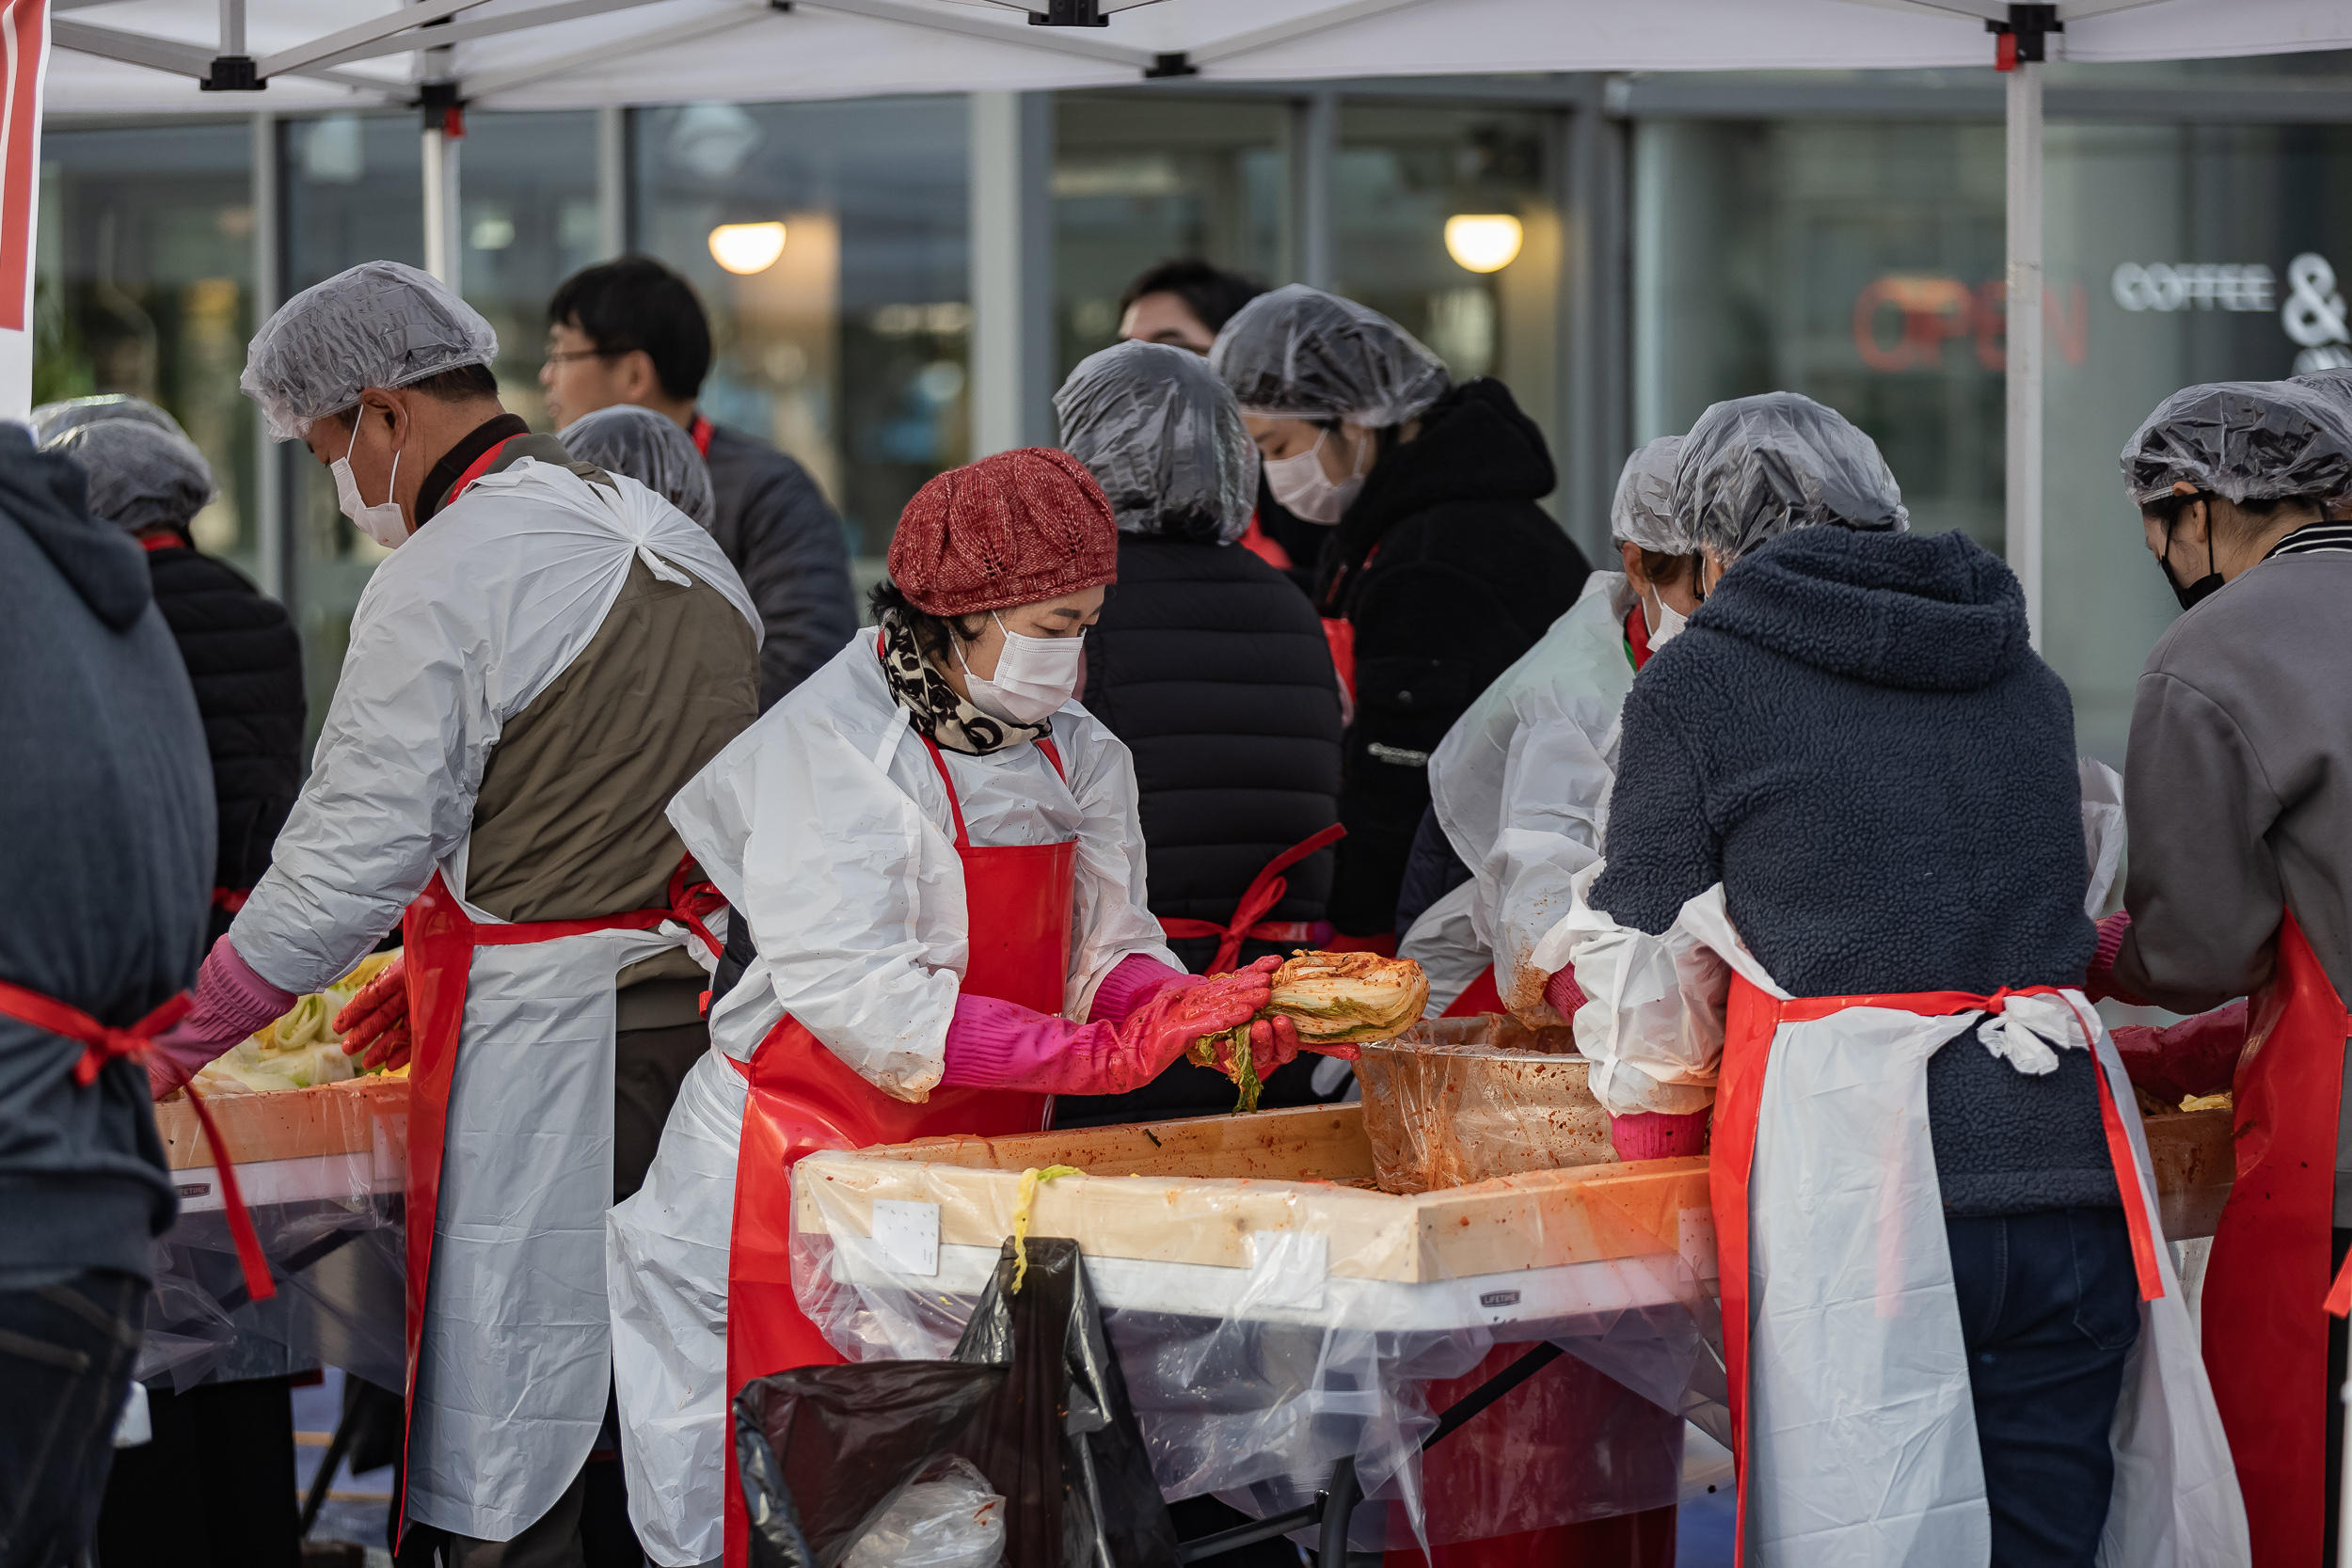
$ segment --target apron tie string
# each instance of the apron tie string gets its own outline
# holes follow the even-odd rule
[[[107,1063],[119,1059],[143,1060],[152,1047],[153,1037],[178,1022],[193,1005],[193,996],[183,990],[125,1029],[106,1025],[83,1011],[26,988],[0,981],[0,1013],[85,1047],[72,1070],[76,1085],[87,1088]],[[276,1293],[268,1264],[242,1196],[231,1160],[205,1100],[191,1084],[184,1087],[215,1163],[227,1220],[249,1297],[256,1302],[271,1299]]]
[[[714,938],[706,923],[707,916],[728,906],[723,896],[707,878],[690,883],[689,871],[700,872],[691,853],[683,856],[671,876],[667,894],[671,913],[701,942],[716,959],[723,956],[723,945]]]
[[[1234,970],[1244,940],[1254,936],[1264,941],[1293,940],[1292,924],[1261,927],[1259,922],[1287,893],[1287,880],[1279,873],[1346,835],[1346,828],[1337,822],[1279,854],[1261,869],[1246,890],[1230,923],[1220,925],[1213,921],[1177,917],[1159,920],[1165,936],[1176,939],[1216,937],[1220,942],[1208,974],[1222,974]]]

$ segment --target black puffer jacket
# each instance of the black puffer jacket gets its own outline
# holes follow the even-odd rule
[[[2088,879],[2070,699],[2065,686],[2029,647],[2022,590],[2006,565],[1958,532],[1926,537],[1803,528],[1745,557],[1635,682],[1624,709],[1621,761],[1610,807],[1608,868],[1593,886],[1592,902],[1629,927],[1662,932],[1688,899],[1722,880],[1729,914],[1753,952],[1780,984],[1802,996],[2078,985],[2096,938],[2082,907]],[[1993,1057],[1977,1040],[1973,1018],[1930,1061],[1929,1107],[1943,1197],[1951,1212],[1992,1215],[2117,1201],[2090,1054],[2062,1051],[2058,1072],[2030,1079]]]
[[[1543,436],[1500,382],[1480,378],[1454,388],[1423,414],[1418,438],[1385,450],[1323,554],[1319,593],[1323,612],[1353,626],[1357,712],[1345,737],[1342,817],[1347,826],[1327,916],[1342,932],[1367,937],[1391,930],[1409,847],[1429,798],[1426,758],[1469,704],[1573,604],[1591,568],[1582,554],[1535,501],[1555,487],[1554,469]]]
[[[264,595],[236,569],[180,543],[151,549],[148,558],[154,597],[185,664],[204,726],[217,805],[218,835],[213,885],[223,890],[249,891],[268,865],[275,839],[290,814],[303,782],[306,704],[300,641],[284,607]],[[225,933],[233,911],[215,906],[212,937]]]
[[[1335,671],[1313,607],[1283,575],[1239,546],[1121,534],[1118,573],[1097,626],[1089,632],[1085,706],[1127,745],[1135,757],[1153,915],[1227,923],[1252,879],[1274,857],[1337,820],[1341,729]],[[1233,1104],[1232,1085],[1218,1073],[1181,1063],[1147,1088],[1120,1097],[1061,1097],[1056,1118],[1063,1126],[1225,1112]],[[1335,856],[1326,847],[1286,870],[1287,894],[1263,919],[1278,923],[1323,920]],[[1281,1070],[1269,1084],[1263,1103],[1302,1104],[1313,1098],[1307,1082],[1320,1057],[1308,1057]],[[1218,944],[1197,937],[1168,943],[1189,969],[1205,970]],[[1241,960],[1287,950],[1282,944],[1249,942]]]

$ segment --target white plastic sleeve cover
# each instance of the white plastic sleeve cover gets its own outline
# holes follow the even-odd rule
[[[1730,966],[1681,921],[1658,936],[1619,925],[1588,902],[1588,891],[1606,863],[1596,860],[1571,881],[1571,910],[1535,947],[1534,961],[1556,968],[1572,965],[1588,1000],[1573,1020],[1579,1053],[1594,1065],[1589,1083],[1596,1097],[1613,1116],[1645,1113],[1687,1115],[1710,1105],[1721,1060]]]

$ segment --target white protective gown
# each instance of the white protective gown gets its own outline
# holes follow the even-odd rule
[[[354,616],[348,651],[306,786],[230,935],[240,955],[264,978],[293,992],[315,991],[347,971],[389,931],[438,868],[462,899],[475,796],[504,723],[540,695],[589,644],[639,560],[671,581],[690,575],[719,590],[759,635],[761,623],[737,574],[707,532],[635,481],[616,476],[617,494],[553,465],[526,460],[482,479],[374,570]],[[569,1485],[592,1446],[605,1406],[611,1338],[604,1293],[603,1213],[610,1205],[615,975],[623,966],[685,942],[682,928],[670,925],[476,951],[450,1110],[433,1263],[435,1287],[419,1358],[407,1517],[479,1540],[508,1540],[539,1519]],[[476,923],[500,923],[469,905]]]
[[[1399,954],[1421,962],[1431,977],[1431,1012],[1442,1012],[1491,961],[1505,1006],[1532,1026],[1564,1022],[1542,998],[1549,974],[1533,964],[1533,948],[1569,909],[1568,881],[1600,855],[1619,751],[1620,713],[1635,675],[1625,644],[1624,622],[1636,598],[1623,574],[1595,571],[1575,605],[1479,697],[1449,731],[1428,765],[1436,818],[1472,878],[1424,911],[1400,942]]]
[[[845,1063],[883,1091],[913,1101],[938,1083],[967,949],[962,879],[949,802],[930,755],[887,689],[869,627],[722,752],[675,798],[669,814],[697,861],[753,929],[758,955],[710,1015],[713,1050],[684,1081],[644,1189],[611,1212],[610,1282],[625,1465],[632,1520],[650,1560],[665,1568],[683,1568],[720,1557],[727,1446],[725,1313],[737,1151],[746,1081],[722,1055],[746,1062],[787,1012]],[[976,847],[1079,840],[1065,1017],[1085,1020],[1102,978],[1134,953],[1181,970],[1146,905],[1145,861],[1132,757],[1118,738],[1073,702],[1053,716],[1052,736],[1068,769],[1067,784],[1033,744],[977,757],[943,750]]]

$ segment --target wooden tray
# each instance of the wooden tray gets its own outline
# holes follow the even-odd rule
[[[236,1164],[373,1152],[379,1143],[374,1125],[379,1118],[406,1117],[409,1092],[408,1079],[371,1076],[304,1089],[210,1097],[206,1102]],[[184,1170],[213,1166],[215,1155],[205,1145],[193,1105],[183,1098],[153,1107],[170,1169]]]

